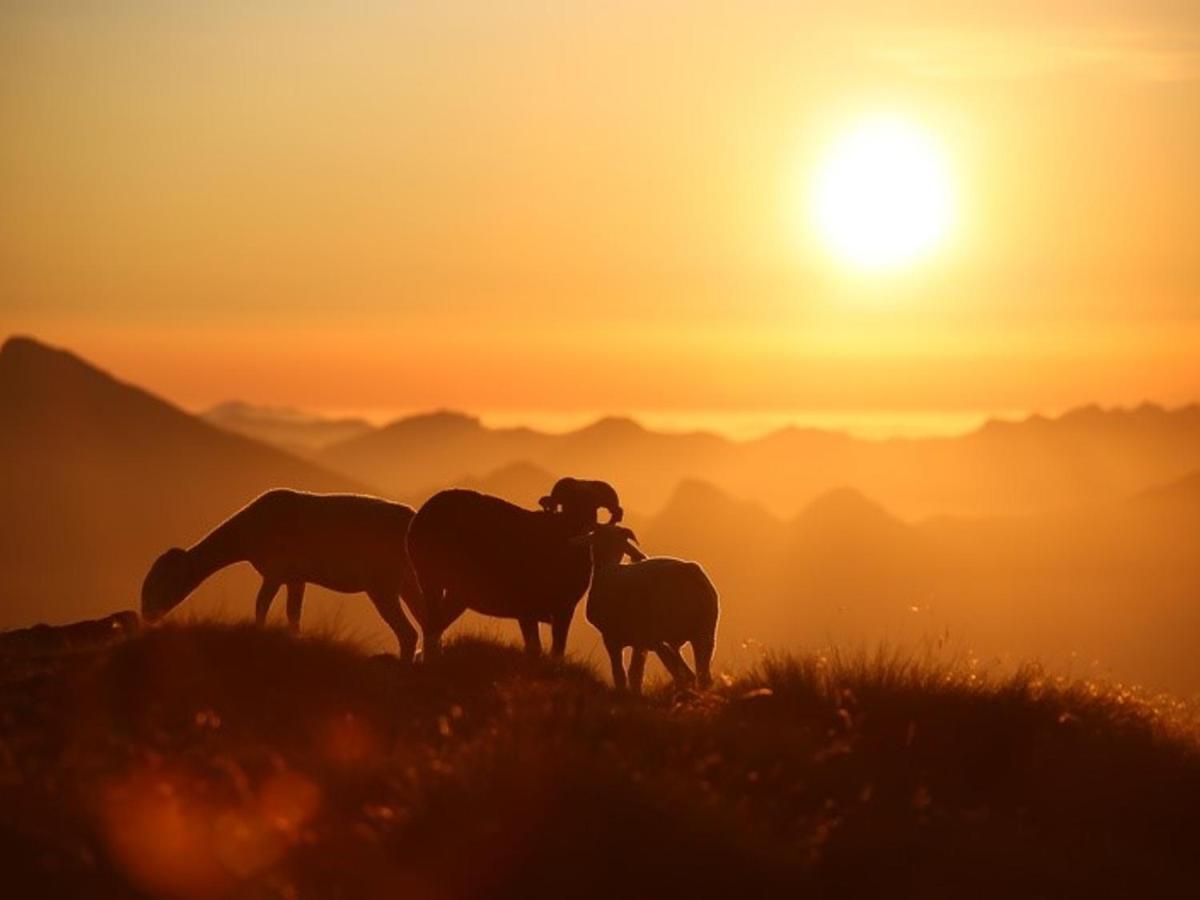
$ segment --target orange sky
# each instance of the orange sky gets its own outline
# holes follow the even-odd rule
[[[1052,410],[1078,403],[1200,399],[1200,8],[1193,2],[1009,2],[986,14],[965,3],[795,2],[430,3],[268,4],[17,2],[0,8],[0,332],[26,332],[69,347],[190,407],[233,397],[330,409],[757,410]],[[958,226],[939,252],[913,268],[869,279],[839,267],[798,220],[806,183],[824,147],[850,122],[882,111],[916,121],[946,148],[959,198]]]

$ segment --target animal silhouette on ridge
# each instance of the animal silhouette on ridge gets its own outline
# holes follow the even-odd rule
[[[408,534],[408,551],[420,585],[423,607],[418,617],[423,630],[426,658],[438,654],[442,632],[468,608],[484,614],[518,620],[527,652],[541,654],[539,623],[551,624],[553,656],[562,656],[575,609],[587,589],[592,569],[588,548],[571,540],[595,528],[598,509],[607,508],[614,523],[624,515],[616,492],[607,482],[562,478],[540,502],[541,510],[529,510],[490,495],[462,489],[445,490],[434,495],[418,510]]]
[[[586,608],[587,619],[601,632],[611,663],[614,686],[622,692],[627,686],[623,655],[625,647],[633,647],[628,674],[628,686],[636,694],[641,692],[647,653],[654,650],[680,687],[691,684],[697,675],[702,688],[711,684],[710,670],[719,615],[719,594],[700,564],[669,557],[647,557],[637,546],[633,530],[610,522],[573,541],[591,546],[594,571]],[[679,652],[684,643],[690,643],[696,667],[695,677]],[[620,564],[626,555],[634,561],[629,565]]]
[[[142,586],[142,615],[153,623],[179,604],[212,574],[232,564],[247,560],[264,578],[256,600],[256,621],[261,627],[280,588],[287,587],[287,620],[292,631],[299,631],[305,585],[310,583],[343,593],[365,592],[398,639],[402,661],[412,661],[419,636],[401,608],[401,597],[414,609],[420,607],[420,591],[405,549],[406,537],[415,512],[411,507],[374,497],[348,494],[318,494],[278,489],[266,492],[228,518],[192,547],[167,549],[152,565]]]

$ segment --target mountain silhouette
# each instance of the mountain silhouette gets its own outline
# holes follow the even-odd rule
[[[278,450],[212,426],[141,389],[123,383],[69,353],[24,337],[13,337],[0,348],[0,510],[0,564],[5,572],[0,627],[40,621],[88,617],[135,605],[140,583],[150,563],[166,546],[191,543],[235,509],[268,488],[282,485],[314,491],[362,491],[360,483]]]
[[[787,517],[827,492],[848,484],[907,519],[939,515],[981,516],[1045,512],[1105,500],[1117,500],[1200,469],[1200,406],[1171,410],[1146,404],[1131,410],[1085,407],[1052,419],[1034,415],[1020,421],[993,421],[963,436],[873,441],[813,428],[785,428],[755,440],[735,441],[707,432],[676,433],[651,431],[630,418],[609,417],[577,430],[555,435],[528,428],[489,428],[474,417],[448,412],[406,418],[373,432],[329,446],[319,456],[322,462],[352,477],[378,485],[401,497],[485,475],[511,463],[526,462],[547,470],[595,475],[620,483],[627,506],[650,514],[664,507],[677,483],[691,479],[710,482],[731,494],[757,501],[778,516]]]
[[[409,497],[450,485],[465,477],[481,477],[503,466],[523,461],[536,461],[542,455],[538,448],[550,440],[549,436],[524,428],[491,429],[484,426],[478,418],[451,411],[439,411],[401,419],[369,433],[331,445],[321,452],[318,458],[330,467],[377,485],[395,496]]]
[[[873,532],[896,531],[902,529],[902,524],[879,504],[869,499],[857,490],[849,487],[839,487],[826,492],[811,502],[799,515],[795,524],[797,529],[818,534],[828,534],[831,529],[860,533],[865,529]]]
[[[645,529],[647,551],[701,560],[723,592],[738,599],[724,604],[722,630],[736,643],[748,640],[774,644],[817,643],[833,637],[837,631],[856,640],[879,634],[887,619],[907,620],[911,606],[927,595],[933,578],[930,546],[917,529],[899,520],[852,488],[835,489],[819,497],[790,521],[776,517],[755,502],[737,500],[712,484],[693,480],[681,484],[664,510]]]
[[[556,482],[559,476],[531,463],[523,462],[515,462],[504,466],[480,478],[468,476],[461,480],[462,487],[497,496],[527,508],[536,508],[541,497],[547,494],[548,487]]]
[[[842,487],[822,495],[790,520],[775,516],[755,502],[736,499],[712,484],[693,480],[680,485],[662,512],[637,529],[647,552],[701,560],[723,596],[721,631],[726,652],[750,642],[775,647],[870,646],[880,642],[929,647],[949,640],[954,652],[985,657],[1033,656],[1051,664],[1113,673],[1188,694],[1200,692],[1200,664],[1193,651],[1194,635],[1200,632],[1200,571],[1195,564],[1195,536],[1200,525],[1200,477],[1200,473],[1133,497],[1069,510],[1019,516],[939,517],[915,523],[905,522],[856,490]]]
[[[692,479],[681,482],[664,509],[644,525],[639,533],[649,552],[699,559],[720,570],[766,575],[785,546],[786,534],[783,522],[754,502],[736,499],[710,483]]]

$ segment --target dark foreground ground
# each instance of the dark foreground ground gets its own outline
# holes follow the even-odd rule
[[[1052,682],[1030,673],[994,681],[893,658],[780,660],[706,695],[658,695],[640,703],[615,697],[585,668],[526,660],[517,650],[478,641],[453,644],[440,664],[407,669],[327,639],[293,639],[281,632],[205,625],[161,629],[101,646],[92,641],[0,646],[0,895],[7,897],[91,896],[386,897],[440,900],[470,897],[1193,897],[1200,891],[1200,755],[1187,709],[1112,688]]]

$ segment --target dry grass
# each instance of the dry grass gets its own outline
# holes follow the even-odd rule
[[[436,666],[404,668],[326,637],[296,640],[279,631],[195,624],[156,630],[104,649],[7,664],[0,690],[0,858],[16,896],[401,896],[413,898],[508,897],[765,896],[803,891],[825,896],[1177,896],[1190,894],[1200,870],[1200,758],[1186,707],[1115,687],[1055,681],[1032,671],[985,678],[969,667],[944,668],[894,654],[774,659],[710,694],[675,696],[664,689],[643,703],[615,697],[583,666],[529,660],[515,649],[480,640],[459,640]]]

